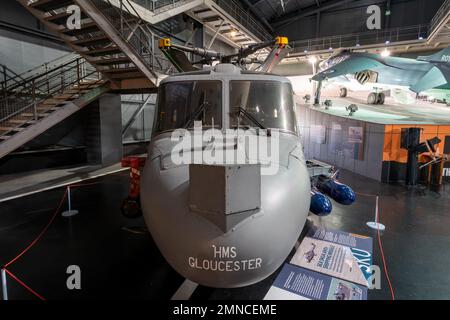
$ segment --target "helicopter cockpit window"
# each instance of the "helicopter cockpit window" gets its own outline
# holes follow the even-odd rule
[[[222,128],[222,82],[218,81],[187,81],[185,82],[170,82],[162,85],[159,90],[158,105],[158,116],[156,128],[157,132],[172,130],[182,128],[194,128],[194,121],[202,121],[203,128]]]
[[[290,84],[276,81],[250,81],[230,81],[230,103],[231,127],[236,128],[238,125],[238,117],[240,127],[252,127],[259,126],[267,128],[275,128],[288,131],[296,132],[293,96],[292,88]],[[245,117],[241,117],[235,116],[240,110],[244,112],[249,116]],[[249,118],[253,118],[251,122]]]

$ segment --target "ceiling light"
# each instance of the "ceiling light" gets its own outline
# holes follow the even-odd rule
[[[382,58],[383,57],[387,57],[391,55],[391,53],[388,49],[384,49],[381,53]]]
[[[314,56],[310,56],[308,59],[308,60],[311,64],[315,64],[317,62],[317,58]]]

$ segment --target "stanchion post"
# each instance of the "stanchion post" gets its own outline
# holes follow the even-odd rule
[[[383,231],[386,229],[384,225],[380,223],[379,222],[379,196],[376,196],[376,200],[375,215],[375,221],[371,222],[367,222],[367,226],[368,226],[373,229]]]
[[[8,300],[7,282],[6,273],[5,269],[3,267],[1,270],[2,288],[3,300]]]
[[[69,186],[67,187],[68,203],[68,210],[63,212],[62,215],[64,217],[70,217],[78,214],[78,210],[72,210],[71,199],[71,187]]]

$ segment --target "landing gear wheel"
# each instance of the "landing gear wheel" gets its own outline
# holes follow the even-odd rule
[[[378,96],[377,100],[377,104],[382,105],[385,103],[385,94],[383,93],[379,93]]]
[[[377,95],[374,93],[370,93],[367,99],[367,103],[370,104],[376,104],[377,100]]]
[[[138,198],[139,199],[126,198],[122,203],[121,207],[121,211],[123,216],[130,219],[134,219],[139,217],[142,216],[142,212],[140,204],[140,199]]]
[[[347,97],[348,92],[346,88],[340,88],[340,97],[343,98]]]

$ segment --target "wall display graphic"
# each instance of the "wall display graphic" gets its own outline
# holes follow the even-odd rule
[[[355,160],[363,161],[364,159],[364,127],[349,127],[348,132],[348,144],[352,146],[349,148],[351,153],[352,158]]]
[[[348,140],[348,142],[353,143],[362,144],[363,142],[363,132],[364,132],[362,127],[349,127]]]
[[[322,125],[311,125],[310,132],[311,136],[311,140],[313,143],[320,144],[325,144],[326,142],[326,126]]]
[[[343,136],[342,130],[343,132],[341,125],[338,123],[333,122],[331,128],[330,140],[329,147],[331,152],[336,153],[341,153],[343,150],[343,145],[342,134]]]
[[[264,298],[264,300],[367,300],[367,294],[368,290],[366,287],[332,277],[290,264],[286,263]]]

